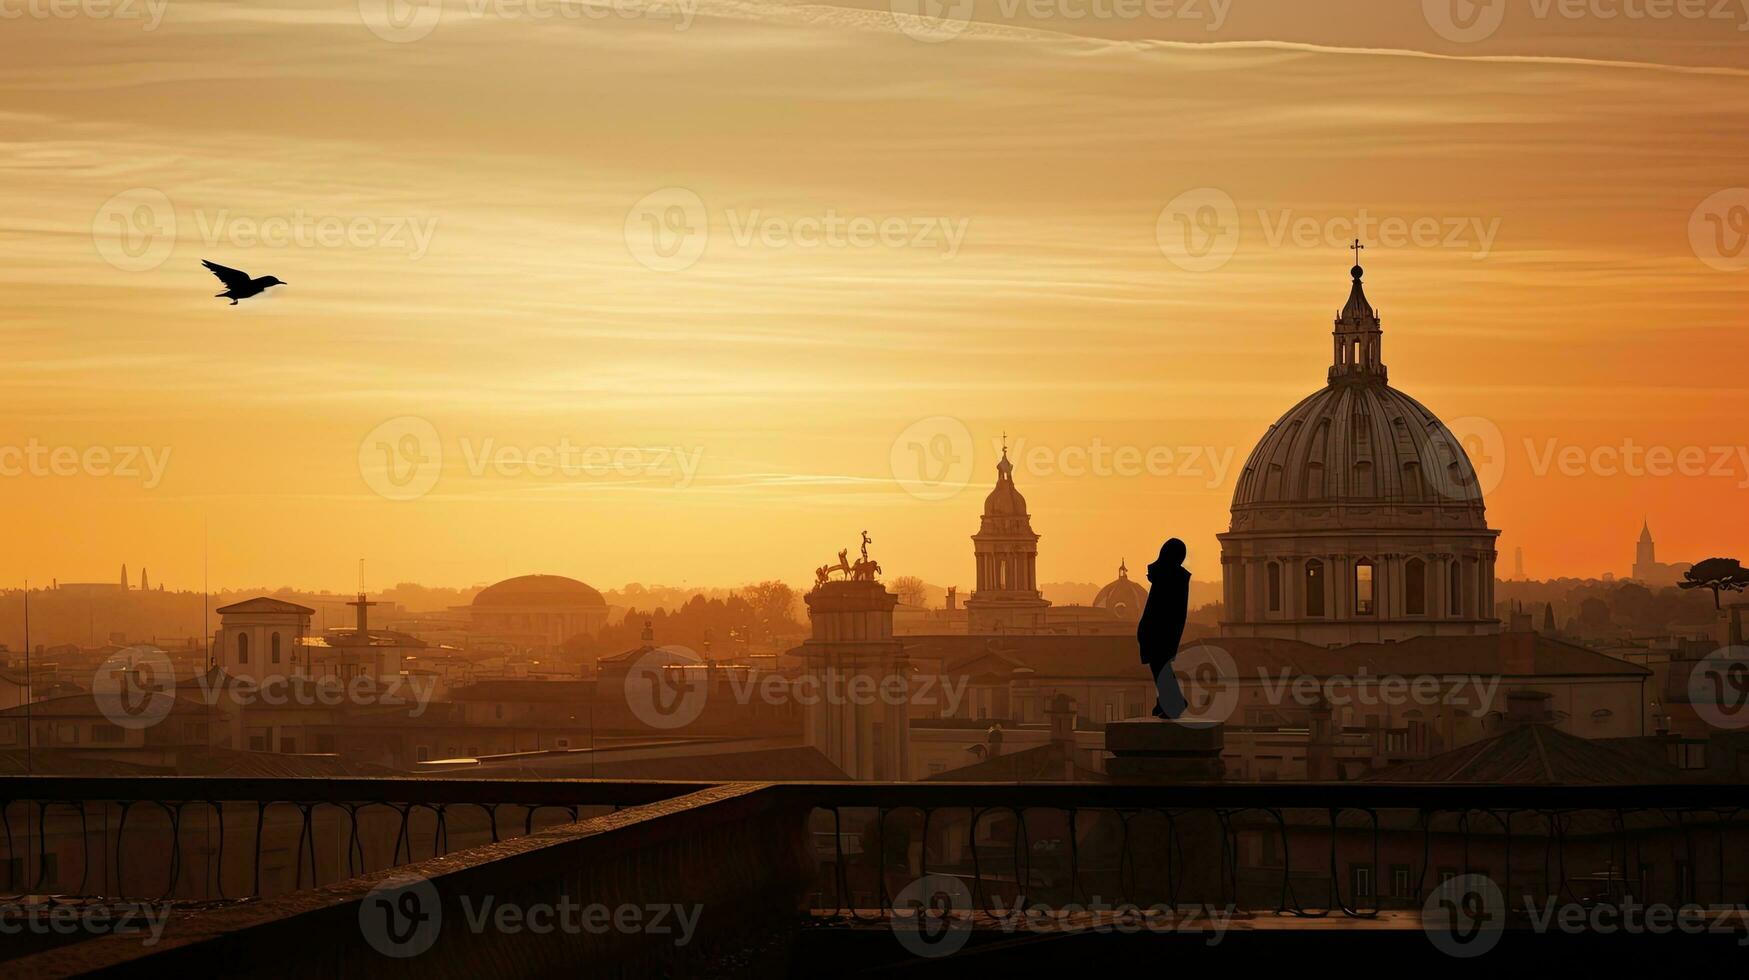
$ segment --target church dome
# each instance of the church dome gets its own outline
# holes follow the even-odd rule
[[[1105,586],[1099,591],[1093,601],[1095,607],[1106,609],[1117,615],[1119,619],[1138,620],[1149,596],[1147,588],[1129,578],[1126,564],[1120,564],[1118,578]]]
[[[1023,516],[1028,513],[1026,501],[1017,489],[1012,478],[1013,464],[1008,460],[1004,446],[1002,457],[997,466],[998,478],[996,485],[986,497],[984,511],[985,516]]]
[[[1304,504],[1404,504],[1474,511],[1474,523],[1481,527],[1483,498],[1474,469],[1457,438],[1438,417],[1410,396],[1389,386],[1382,354],[1380,319],[1363,291],[1361,266],[1355,265],[1349,299],[1335,321],[1334,352],[1325,387],[1303,399],[1272,425],[1254,448],[1239,476],[1232,503],[1235,517],[1246,511]]]
[[[529,607],[606,609],[606,602],[598,591],[579,581],[563,576],[536,574],[516,577],[499,582],[483,590],[475,596],[472,604],[474,608],[493,607]]]
[[[1260,440],[1242,470],[1233,499],[1233,509],[1304,503],[1404,503],[1482,506],[1484,500],[1472,466],[1455,435],[1433,413],[1411,397],[1378,380],[1372,383],[1334,383],[1308,396],[1275,422]]]

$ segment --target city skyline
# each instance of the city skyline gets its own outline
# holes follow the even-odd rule
[[[1545,577],[1624,572],[1643,517],[1673,560],[1737,552],[1745,536],[1741,301],[1740,99],[1745,62],[1734,23],[1677,19],[1648,23],[1628,41],[1592,20],[1510,18],[1487,38],[1451,40],[1411,4],[1346,3],[1331,16],[1271,3],[1232,8],[1220,23],[1095,20],[973,28],[939,44],[859,17],[697,7],[687,25],[654,17],[540,21],[454,13],[418,39],[383,38],[381,24],[307,8],[171,7],[175,31],[110,18],[32,19],[0,107],[31,139],[4,200],[10,382],[0,388],[4,448],[112,452],[99,477],[27,470],[0,482],[18,537],[0,560],[0,581],[108,580],[116,558],[147,559],[162,581],[344,586],[362,553],[383,580],[459,586],[539,569],[599,582],[794,581],[868,527],[889,567],[946,585],[970,582],[969,536],[1005,430],[1041,537],[1041,580],[1106,582],[1120,559],[1142,564],[1167,533],[1185,537],[1196,577],[1212,580],[1237,468],[1273,418],[1317,384],[1354,237],[1367,242],[1368,288],[1386,319],[1393,379],[1452,425],[1479,419],[1483,447],[1496,429],[1505,467],[1488,496],[1490,524]],[[360,456],[385,422],[427,422],[445,453],[438,482],[416,500],[389,500],[373,489]],[[660,470],[652,454],[604,475],[546,479],[492,453],[553,451],[566,444],[606,451],[661,447],[686,467]],[[1229,461],[1188,475],[1063,475],[1097,447]],[[970,462],[959,495],[907,492],[906,440],[920,432]],[[201,259],[281,274],[290,284],[234,308],[217,301]],[[612,140],[505,107],[555,91],[601,93],[588,110]],[[650,68],[639,53],[680,33],[696,60]],[[414,92],[383,83],[397,58],[433,67]],[[1619,472],[1650,446],[1673,475]],[[200,27],[236,41],[215,51]]]

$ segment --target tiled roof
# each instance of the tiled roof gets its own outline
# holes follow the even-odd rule
[[[1655,784],[1693,781],[1689,773],[1638,752],[1627,752],[1604,742],[1576,737],[1545,724],[1527,724],[1433,757],[1388,768],[1366,776],[1370,781],[1412,782],[1539,784]]]

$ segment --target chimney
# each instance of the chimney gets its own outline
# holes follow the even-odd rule
[[[948,587],[946,594],[946,610],[951,612],[957,610],[957,586]]]
[[[1046,712],[1049,723],[1050,740],[1054,743],[1073,743],[1077,708],[1076,701],[1064,693],[1057,693],[1051,700]]]
[[[999,723],[988,727],[986,734],[988,748],[987,759],[993,759],[1001,754],[1004,734]]]

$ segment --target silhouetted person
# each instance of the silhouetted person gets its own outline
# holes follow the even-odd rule
[[[220,265],[207,260],[202,260],[202,264],[216,276],[228,289],[214,296],[231,299],[231,305],[237,305],[238,300],[258,295],[273,285],[286,284],[275,276],[252,278],[245,272]]]
[[[1181,540],[1173,537],[1162,546],[1158,560],[1148,566],[1147,575],[1150,582],[1150,590],[1137,630],[1141,661],[1147,664],[1154,676],[1159,700],[1152,714],[1162,718],[1178,718],[1188,705],[1170,665],[1177,654],[1187,620],[1190,574],[1183,566],[1187,548]]]

